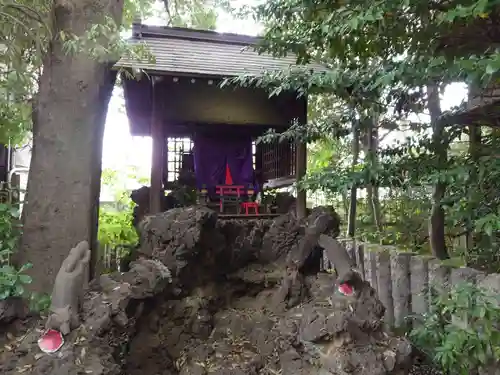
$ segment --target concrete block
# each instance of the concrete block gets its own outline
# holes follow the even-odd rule
[[[449,290],[450,282],[450,278],[451,268],[448,266],[443,266],[440,260],[436,259],[431,259],[428,264],[429,280],[429,286],[436,289],[443,293]]]
[[[429,271],[428,267],[429,263],[433,258],[424,256],[413,256],[410,260],[411,288],[411,302],[412,300],[411,310],[412,314],[421,315],[428,312],[429,306],[428,286],[429,282]]]
[[[364,250],[365,250],[364,254],[365,274],[365,279],[372,287],[378,293],[377,274],[376,251],[377,247],[372,244],[365,244]]]
[[[500,299],[500,274],[488,274],[490,275],[486,275],[483,279],[478,282],[478,286],[485,290],[485,292],[498,300]]]
[[[376,266],[377,270],[376,273],[378,297],[386,309],[384,320],[387,326],[391,328],[394,327],[394,307],[392,295],[392,282],[391,267],[390,252],[385,250],[380,250],[375,253]]]
[[[480,369],[478,372],[479,375],[500,375],[500,368],[498,368],[498,364],[499,363],[495,364],[483,369]]]
[[[452,288],[457,286],[463,283],[470,283],[476,285],[480,283],[485,277],[485,274],[482,272],[471,268],[465,267],[461,267],[459,268],[454,268],[451,270],[450,283]],[[459,315],[457,316],[453,315],[452,318],[452,323],[462,328],[462,329],[466,329],[468,325],[468,319],[461,319]]]
[[[428,281],[428,287],[429,291],[428,296],[429,309],[433,308],[432,307],[432,302],[436,295],[437,294],[443,295],[444,294],[449,294],[450,288],[450,281],[451,267],[442,265],[441,261],[437,259],[431,259],[428,264],[428,274],[429,272]]]
[[[407,320],[410,314],[411,310],[410,275],[410,258],[415,254],[411,253],[402,253],[394,252],[390,254],[390,268],[392,283],[392,295],[394,311],[394,327],[398,328],[406,326]]]
[[[478,286],[484,290],[489,296],[493,297],[496,302],[497,306],[500,305],[500,274],[488,274],[483,279],[478,282]],[[479,375],[500,375],[500,370],[499,363],[497,362],[484,369],[479,370]]]
[[[475,285],[480,283],[484,279],[486,275],[482,272],[471,268],[465,267],[461,267],[459,268],[455,268],[451,269],[450,284],[454,287],[462,283],[471,283]]]

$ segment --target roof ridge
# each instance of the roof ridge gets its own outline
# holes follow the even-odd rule
[[[134,23],[132,29],[134,39],[135,38],[142,38],[155,37],[171,39],[195,40],[222,44],[226,44],[248,46],[256,46],[263,38],[248,35],[229,33],[221,33],[209,30],[193,29],[181,27],[161,26],[152,26],[139,23]]]

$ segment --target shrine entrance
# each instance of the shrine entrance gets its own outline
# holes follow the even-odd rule
[[[151,180],[148,213],[156,213],[165,209],[164,195],[181,184],[194,190],[199,203],[204,202],[224,215],[245,216],[269,214],[268,209],[257,200],[267,188],[277,188],[291,185],[306,173],[306,144],[289,141],[256,144],[256,140],[271,128],[280,133],[287,129],[293,121],[306,122],[307,110],[307,98],[298,96],[295,92],[284,92],[271,98],[263,88],[220,86],[224,79],[245,74],[258,75],[264,70],[283,70],[295,66],[294,56],[281,59],[255,52],[251,49],[260,39],[246,36],[168,27],[158,27],[134,24],[132,42],[145,43],[155,58],[155,63],[123,59],[117,64],[122,68],[140,68],[146,73],[134,80],[122,75],[127,111],[133,135],[151,136],[153,141]],[[297,216],[304,217],[306,213],[305,192],[299,191],[296,198]],[[310,69],[324,69],[318,65]]]

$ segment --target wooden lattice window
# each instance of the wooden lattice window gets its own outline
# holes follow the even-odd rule
[[[256,169],[256,142],[254,141],[252,141],[252,165],[254,172]]]
[[[166,174],[168,182],[173,182],[177,180],[179,176],[179,172],[183,165],[183,161],[185,161],[188,157],[192,157],[193,147],[193,143],[192,139],[184,137],[185,138],[176,138],[170,137],[166,139],[167,144],[166,151],[167,149],[166,160]]]
[[[291,176],[295,176],[296,174],[296,143],[292,141],[287,142],[287,151],[288,171],[288,175]]]
[[[263,143],[260,148],[262,163],[262,172],[264,181],[274,180],[275,179],[291,177],[295,175],[295,169],[296,163],[295,161],[296,149],[294,141],[286,141],[280,142],[276,141],[271,143]]]
[[[262,163],[262,172],[264,181],[268,181],[276,178],[277,172],[276,164],[278,159],[275,156],[275,142],[272,143],[261,143]]]

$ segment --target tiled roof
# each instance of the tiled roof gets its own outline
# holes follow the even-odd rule
[[[483,88],[469,86],[469,93],[468,100],[465,106],[458,110],[454,110],[444,113],[439,120],[442,126],[450,126],[460,124],[475,125],[479,126],[484,125],[488,125],[496,128],[500,127],[500,85],[494,81]]]
[[[208,31],[203,31],[179,28],[139,25],[135,24],[131,43],[144,42],[156,60],[155,64],[144,61],[134,61],[123,57],[116,65],[120,67],[131,67],[153,72],[187,75],[195,75],[221,77],[236,76],[244,74],[258,75],[264,71],[285,70],[296,66],[296,56],[289,56],[277,59],[268,54],[258,54],[252,46],[258,42],[260,38],[234,34],[224,34]],[[317,71],[324,71],[327,69],[320,65],[314,64],[306,67]]]

